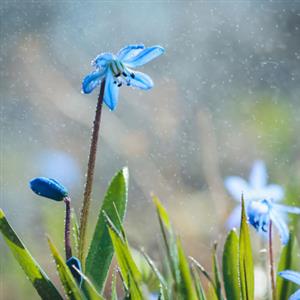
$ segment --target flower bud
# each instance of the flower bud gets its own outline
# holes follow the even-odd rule
[[[66,188],[61,184],[57,181],[53,179],[44,177],[39,177],[32,179],[30,182],[30,187],[32,191],[41,196],[57,201],[61,201],[66,197],[68,196],[68,192]]]
[[[82,283],[82,281],[83,279],[81,275],[77,270],[82,271],[81,268],[81,264],[79,260],[79,259],[74,256],[72,256],[72,257],[68,259],[66,263],[70,270],[73,276],[76,280],[80,287]]]

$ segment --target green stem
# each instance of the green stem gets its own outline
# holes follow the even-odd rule
[[[277,299],[276,294],[275,277],[274,266],[273,249],[272,232],[272,222],[270,219],[269,226],[269,253],[270,271],[271,282],[272,292],[272,299],[275,300]]]
[[[85,256],[86,238],[87,225],[90,206],[91,200],[92,188],[94,176],[97,148],[99,132],[101,119],[101,115],[103,103],[104,92],[105,86],[105,80],[102,81],[98,99],[93,127],[92,136],[89,155],[88,164],[84,194],[83,201],[83,205],[81,211],[80,220],[79,243],[79,258],[81,262],[83,267],[84,267]]]

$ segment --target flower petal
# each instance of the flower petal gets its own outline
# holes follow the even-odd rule
[[[145,49],[138,53],[139,54],[128,59],[124,59],[123,62],[125,64],[129,67],[133,67],[133,68],[144,65],[145,64],[164,53],[164,48],[163,48],[160,46],[153,46]]]
[[[287,243],[289,239],[289,230],[287,225],[285,222],[283,215],[278,211],[277,211],[276,207],[272,206],[272,208],[270,212],[270,217],[273,223],[279,232],[280,238],[283,245],[287,244]]]
[[[91,65],[100,68],[106,68],[108,63],[109,62],[114,59],[115,59],[115,56],[111,53],[100,53],[93,61],[92,59]]]
[[[130,86],[144,90],[147,90],[152,88],[154,84],[151,78],[147,75],[141,72],[133,71],[129,69],[130,73],[132,73],[134,74],[134,78],[130,78]]]
[[[104,73],[103,71],[98,70],[91,73],[84,78],[82,84],[82,93],[88,94],[92,92],[96,87],[100,85],[101,79],[103,77]]]
[[[289,300],[300,300],[300,288],[299,290],[292,294],[289,298]]]
[[[110,69],[108,69],[106,77],[105,87],[104,96],[104,101],[107,106],[113,111],[117,105],[118,101],[119,88],[118,88],[117,84],[114,83],[115,80],[112,73]]]
[[[241,199],[242,194],[244,194],[245,198],[245,200],[248,200],[248,198],[247,198],[250,193],[248,184],[245,180],[240,177],[235,176],[231,176],[226,178],[224,184],[230,194],[235,200],[240,201]]]
[[[126,46],[119,51],[117,55],[118,59],[122,61],[123,60],[125,60],[131,58],[132,56],[136,56],[140,51],[146,47],[142,44],[137,44],[135,45],[130,45]]]
[[[295,207],[283,205],[277,204],[273,204],[273,207],[277,210],[284,213],[287,213],[300,214],[300,209],[299,207]]]
[[[264,198],[270,199],[276,202],[277,202],[283,199],[284,195],[284,190],[281,186],[274,184],[272,184],[267,186],[263,189],[262,194],[265,194]]]
[[[241,207],[240,205],[236,207],[235,207],[231,213],[226,223],[226,227],[229,229],[236,228],[240,226],[241,214]]]
[[[252,168],[249,179],[250,185],[254,188],[258,189],[264,187],[267,183],[268,176],[267,173],[266,167],[264,162],[260,160],[256,161],[255,161]]]
[[[279,275],[285,279],[286,279],[295,283],[299,285],[300,285],[300,272],[293,271],[289,270],[287,270],[279,272]]]

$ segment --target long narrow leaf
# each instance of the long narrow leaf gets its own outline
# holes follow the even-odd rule
[[[242,300],[254,300],[254,269],[252,253],[251,245],[249,228],[246,215],[244,200],[242,196],[242,213],[240,230],[239,245],[239,266],[240,276],[241,290]]]
[[[217,244],[215,243],[213,248],[212,259],[213,262],[212,265],[214,277],[214,280],[216,289],[216,293],[219,300],[221,300],[223,299],[222,295],[221,278],[219,270],[219,267],[217,257]]]
[[[78,222],[75,211],[76,210],[72,209],[71,214],[72,233],[73,249],[73,250],[76,254],[74,255],[77,256],[78,254],[79,236],[79,227]]]
[[[13,229],[8,222],[3,211],[0,208],[0,230],[6,243],[10,249],[15,258],[18,262],[42,299],[49,300],[61,300],[63,299],[46,274],[35,260],[31,255],[23,243],[19,238]]]
[[[300,250],[294,233],[291,234],[288,244],[283,248],[277,270],[278,270],[277,275],[279,271],[287,270],[298,270],[300,263],[300,258],[299,256]],[[291,294],[295,291],[296,285],[290,281],[286,280],[279,276],[277,276],[276,281],[276,289],[277,299],[283,300],[287,300]]]
[[[87,257],[85,268],[87,276],[94,282],[100,292],[102,291],[105,283],[114,252],[113,244],[110,237],[103,212],[104,210],[106,213],[115,225],[118,230],[120,230],[120,226],[118,220],[118,215],[119,215],[122,222],[124,219],[127,205],[128,193],[128,172],[127,168],[124,168],[116,174],[109,186],[99,213],[98,219]],[[117,209],[118,214],[117,215],[115,209]]]
[[[239,272],[239,242],[238,237],[235,230],[231,230],[227,237],[224,247],[223,254],[223,277],[225,290],[227,299],[236,300],[240,300]]]
[[[64,260],[59,253],[57,249],[51,240],[48,237],[48,241],[51,252],[56,264],[57,271],[59,275],[62,284],[65,290],[66,296],[71,300],[80,300],[84,299],[78,286],[69,268],[66,264]]]
[[[177,243],[178,255],[179,265],[178,267],[180,271],[180,283],[179,291],[180,291],[183,298],[184,299],[193,300],[197,300],[197,296],[189,266],[188,262],[184,253],[181,243],[179,239],[177,239]]]

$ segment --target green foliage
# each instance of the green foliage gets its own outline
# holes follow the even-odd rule
[[[55,246],[52,241],[48,237],[48,241],[51,252],[56,264],[57,271],[59,275],[62,284],[65,290],[66,296],[71,300],[78,300],[83,299],[83,297],[81,291],[76,282],[71,272]]]
[[[223,255],[223,274],[224,286],[226,294],[227,299],[236,300],[240,300],[241,296],[240,294],[239,275],[239,240],[237,234],[235,230],[231,230],[228,235],[224,246]]]
[[[254,269],[252,253],[251,245],[249,228],[246,215],[244,200],[242,196],[242,214],[240,230],[239,243],[239,263],[240,283],[242,300],[254,300]]]
[[[38,293],[42,299],[49,300],[63,299],[59,293],[46,274],[31,255],[23,243],[19,238],[13,229],[8,222],[3,212],[0,208],[0,230],[6,243],[14,256],[24,271],[27,277],[31,282]]]
[[[118,230],[122,227],[118,218],[123,221],[126,211],[128,195],[128,172],[127,168],[124,168],[118,172],[112,180],[110,184],[101,207],[100,210],[98,219],[87,256],[85,270],[87,275],[96,285],[98,290],[102,291],[105,283],[110,266],[114,251],[113,246],[106,223],[103,211],[108,215]]]
[[[214,277],[214,282],[216,294],[218,299],[222,300],[223,299],[222,294],[221,280],[219,270],[217,255],[217,245],[215,242],[213,249],[212,255],[213,261],[213,266],[212,266]]]
[[[299,255],[300,251],[298,243],[294,234],[292,234],[287,245],[285,245],[281,253],[281,254],[277,270],[279,272],[285,270],[298,270],[300,265],[300,259]],[[279,276],[277,276],[276,281],[276,289],[277,299],[283,300],[287,300],[292,293],[294,292],[296,285],[290,281],[286,280]]]

